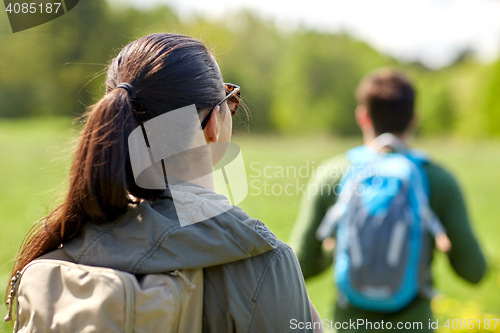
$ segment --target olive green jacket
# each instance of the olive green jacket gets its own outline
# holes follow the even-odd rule
[[[311,322],[312,318],[305,284],[296,256],[290,247],[276,238],[264,223],[249,216],[235,205],[228,211],[210,219],[183,227],[180,226],[170,192],[166,190],[163,197],[153,202],[144,201],[137,205],[130,205],[127,213],[112,223],[87,223],[81,232],[62,248],[76,263],[113,268],[135,274],[159,273],[180,269],[204,268],[203,332],[290,332],[290,321]],[[201,206],[212,200],[227,200],[226,198],[199,186],[191,185],[194,194],[189,197]],[[312,330],[294,330],[294,332],[312,332]]]

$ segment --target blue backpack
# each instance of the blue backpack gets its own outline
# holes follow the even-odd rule
[[[429,270],[432,247],[430,235],[445,231],[429,205],[429,183],[422,165],[428,161],[424,154],[406,150],[398,139],[390,134],[385,134],[377,139],[380,148],[389,146],[396,152],[382,153],[365,146],[354,148],[347,152],[351,165],[338,186],[340,192],[336,204],[329,209],[317,231],[317,236],[320,240],[336,235],[336,246],[334,278],[341,297],[354,307],[370,311],[385,312],[396,312],[408,306],[419,294],[429,276]]]

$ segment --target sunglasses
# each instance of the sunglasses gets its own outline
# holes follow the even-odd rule
[[[206,116],[201,123],[201,129],[204,130],[206,126],[215,107],[219,106],[226,101],[227,101],[230,112],[233,117],[236,112],[239,104],[240,98],[240,86],[229,83],[225,83],[226,94],[228,94],[224,98],[213,107]]]

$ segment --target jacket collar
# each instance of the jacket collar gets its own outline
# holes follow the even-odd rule
[[[261,221],[252,218],[237,206],[231,206],[221,213],[197,223],[181,226],[177,212],[179,205],[188,212],[191,211],[201,217],[208,209],[212,214],[218,202],[230,205],[225,197],[200,186],[185,184],[182,202],[174,204],[170,190],[166,190],[162,198],[152,202],[144,201],[139,204],[130,205],[128,211],[116,221],[104,224],[93,222],[87,223],[79,234],[63,246],[64,251],[77,263],[118,269],[136,274],[158,273],[179,269],[193,269],[218,265],[244,259],[264,253],[276,247],[277,238]]]

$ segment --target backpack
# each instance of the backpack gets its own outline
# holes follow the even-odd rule
[[[9,298],[11,303],[16,299],[16,318],[13,332],[124,332],[128,333],[157,332],[178,332],[189,333],[202,331],[203,286],[203,269],[176,271],[160,274],[149,274],[138,276],[114,269],[75,264],[59,249],[29,263],[11,282],[12,290]],[[12,304],[10,303],[9,312],[5,320],[11,320]]]
[[[340,294],[340,299],[359,309],[380,312],[397,312],[409,305],[422,291],[425,283],[430,276],[429,269],[432,251],[431,236],[445,230],[429,205],[429,186],[423,166],[427,161],[426,156],[420,153],[407,150],[399,139],[391,134],[384,134],[375,140],[378,150],[363,146],[352,149],[346,154],[352,164],[337,187],[340,193],[336,202],[327,212],[316,233],[318,239],[322,240],[330,236],[336,235],[336,245],[334,279]],[[394,152],[382,153],[383,147],[390,147]]]

